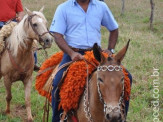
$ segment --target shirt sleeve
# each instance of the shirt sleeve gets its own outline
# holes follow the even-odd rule
[[[64,35],[66,30],[66,19],[65,14],[63,8],[63,6],[59,6],[56,11],[53,18],[50,28],[50,32],[56,32],[61,34]]]
[[[22,12],[23,10],[23,8],[21,0],[18,0],[16,6],[16,12]]]
[[[104,3],[104,9],[103,7],[104,11],[104,12],[101,24],[102,25],[104,26],[110,31],[114,30],[118,28],[118,25],[115,19],[114,18],[114,17],[111,12],[107,5]]]

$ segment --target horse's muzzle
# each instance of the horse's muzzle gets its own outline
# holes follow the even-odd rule
[[[122,118],[121,113],[117,112],[111,112],[107,114],[106,115],[106,119],[110,121],[111,122],[122,122]]]
[[[50,38],[46,38],[43,40],[44,46],[43,44],[44,48],[50,48],[52,44],[52,39]]]

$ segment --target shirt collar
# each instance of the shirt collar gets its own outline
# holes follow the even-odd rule
[[[77,1],[76,0],[72,0],[72,4],[73,6],[77,5]],[[95,0],[90,0],[90,3],[95,5],[96,4]]]

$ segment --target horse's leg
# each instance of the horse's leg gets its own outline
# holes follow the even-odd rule
[[[7,92],[6,98],[7,106],[6,104],[6,109],[5,113],[8,114],[10,113],[10,102],[12,98],[11,89],[11,87],[12,83],[8,77],[4,77],[4,84],[6,88],[6,94]]]
[[[29,78],[28,78],[25,80],[24,81],[25,95],[25,100],[26,108],[27,112],[28,122],[32,122],[33,120],[33,118],[31,112],[31,105],[30,98],[31,94],[32,80],[32,76]]]

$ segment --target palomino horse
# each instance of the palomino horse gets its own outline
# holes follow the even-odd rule
[[[79,122],[124,122],[126,121],[126,117],[124,108],[124,106],[125,108],[123,96],[124,98],[124,74],[123,74],[121,66],[120,67],[121,62],[125,55],[129,44],[129,42],[128,41],[127,45],[116,54],[115,57],[110,58],[105,58],[103,54],[101,52],[97,45],[94,45],[93,50],[94,55],[95,57],[99,62],[100,63],[96,71],[93,73],[88,86],[88,94],[86,88],[85,92],[81,98],[81,99],[78,110],[76,111],[75,115],[77,118]],[[89,99],[86,98],[89,93]],[[71,118],[68,118],[69,121],[72,121]]]
[[[10,112],[10,102],[12,98],[11,90],[11,86],[13,82],[20,80],[22,81],[24,85],[25,95],[25,102],[27,113],[27,117],[28,121],[32,121],[33,120],[31,112],[31,106],[30,99],[32,83],[32,74],[34,66],[33,52],[32,49],[33,39],[37,40],[42,41],[45,47],[50,47],[52,38],[51,37],[47,30],[47,21],[44,16],[42,12],[43,12],[43,8],[38,11],[40,12],[36,11],[31,12],[30,10],[26,9],[27,13],[19,24],[15,26],[11,34],[6,40],[6,47],[1,56],[0,57],[0,77],[4,76],[4,82],[6,89],[7,96],[6,97],[7,104],[6,109],[6,113],[9,114]]]

